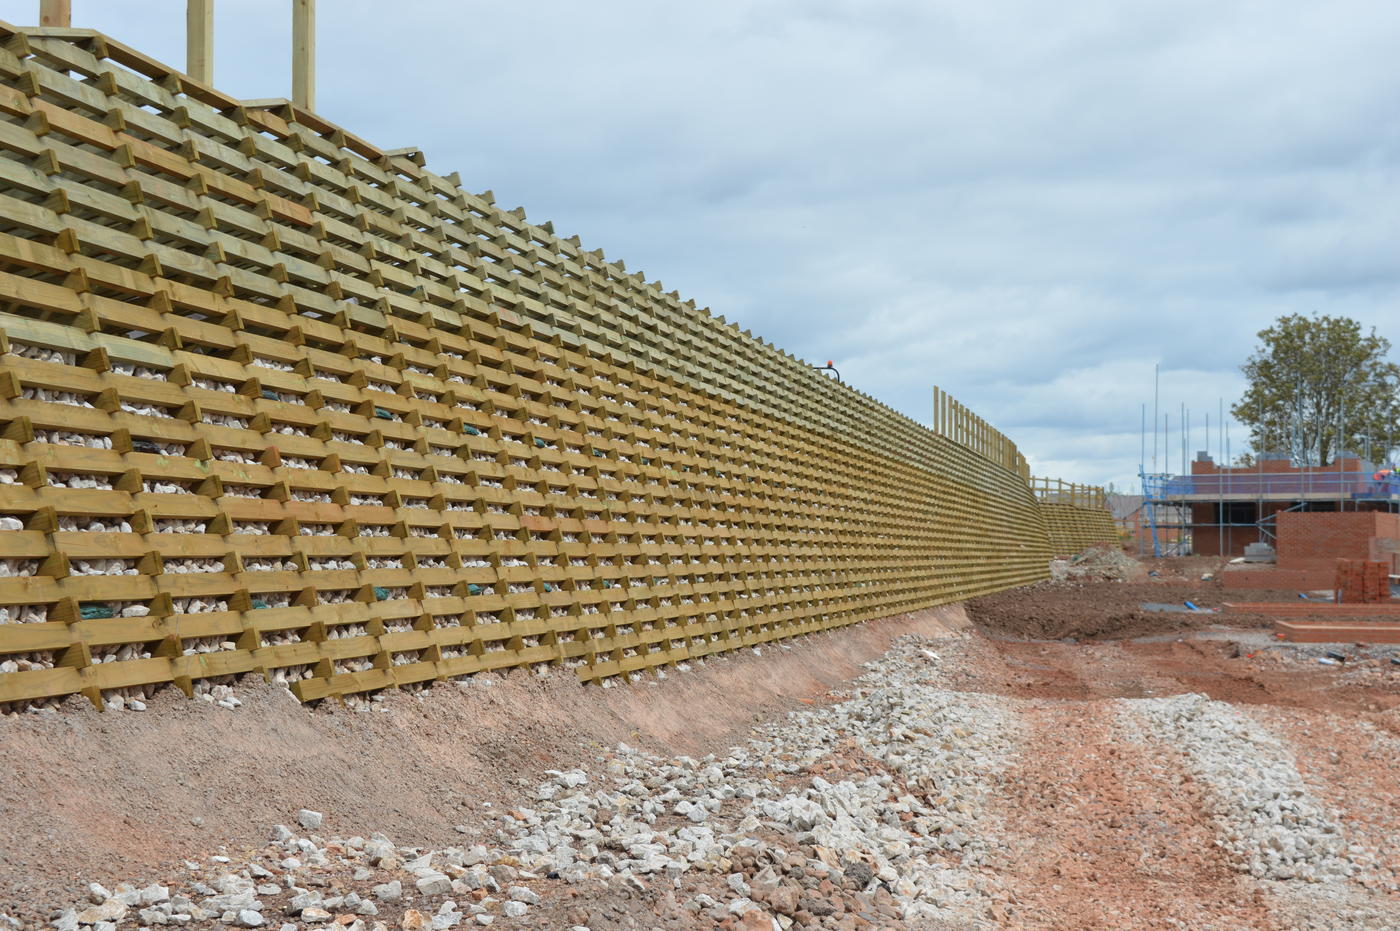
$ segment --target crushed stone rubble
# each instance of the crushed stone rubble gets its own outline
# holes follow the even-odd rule
[[[722,755],[662,757],[620,745],[592,769],[551,770],[518,807],[503,811],[481,802],[479,825],[460,825],[461,844],[433,849],[399,846],[386,836],[329,836],[327,816],[310,808],[294,812],[260,850],[187,862],[185,873],[145,883],[87,887],[82,900],[24,917],[60,931],[163,927],[442,931],[456,927],[641,928],[717,928],[723,931],[857,930],[893,927],[1014,927],[1031,918],[1017,896],[1016,825],[1006,823],[1000,790],[1033,737],[1028,719],[1036,701],[948,689],[966,660],[954,650],[943,660],[934,641],[911,635],[901,638],[830,704],[794,712],[755,729],[747,742]],[[1394,928],[1385,905],[1400,889],[1375,850],[1349,840],[1339,819],[1309,792],[1286,744],[1253,718],[1223,703],[1188,694],[1168,698],[1116,699],[1110,707],[1117,736],[1177,757],[1207,792],[1219,844],[1234,868],[1270,895],[1271,909],[1289,928]]]
[[[1199,694],[1185,694],[1164,698],[1121,700],[1117,724],[1128,738],[1154,737],[1184,759],[1187,769],[1206,789],[1218,831],[1216,844],[1225,851],[1235,869],[1254,878],[1268,894],[1271,914],[1279,926],[1300,931],[1389,931],[1400,926],[1400,864],[1377,848],[1348,835],[1347,826],[1310,791],[1287,744],[1252,716],[1230,705]]]
[[[1337,887],[1352,879],[1392,894],[1400,891],[1393,865],[1375,848],[1348,838],[1343,823],[1310,792],[1287,745],[1259,722],[1234,707],[1199,694],[1187,694],[1164,698],[1123,701],[1119,721],[1128,731],[1146,730],[1183,755],[1189,771],[1207,787],[1214,807],[1210,813],[1220,827],[1218,842],[1238,869],[1258,879],[1270,881],[1294,880]]]
[[[607,889],[655,901],[647,908],[673,908],[673,921],[729,928],[874,928],[927,914],[981,923],[1011,907],[986,865],[1001,832],[986,813],[997,773],[1014,758],[1019,730],[1000,699],[937,688],[938,655],[923,638],[907,636],[832,705],[791,714],[761,729],[726,756],[660,758],[622,745],[601,760],[601,772],[553,771],[535,790],[533,804],[497,814],[465,845],[434,850],[398,847],[385,837],[321,838],[322,814],[304,809],[294,817],[301,834],[279,824],[266,849],[237,866],[216,856],[181,882],[121,886],[44,916],[59,931],[215,923],[237,927],[338,928],[377,931],[392,914],[406,927],[441,929],[505,922],[531,927],[531,914],[557,897],[557,888]],[[587,913],[549,919],[550,927],[584,926]],[[599,927],[635,926],[605,915]]]
[[[1112,547],[1096,546],[1069,558],[1051,560],[1049,566],[1052,580],[1057,582],[1069,580],[1085,580],[1128,581],[1142,571],[1141,563],[1120,549]]]

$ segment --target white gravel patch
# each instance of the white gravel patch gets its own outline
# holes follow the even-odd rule
[[[1247,715],[1229,705],[1196,693],[1164,698],[1123,701],[1120,723],[1127,728],[1140,727],[1180,750],[1191,773],[1208,787],[1213,817],[1220,827],[1220,843],[1235,867],[1258,879],[1333,882],[1350,878],[1370,859],[1365,850],[1349,847],[1338,819],[1310,794],[1286,744]]]
[[[868,863],[876,880],[887,884],[908,917],[931,915],[973,917],[993,894],[975,868],[984,864],[1002,832],[987,811],[997,776],[1014,756],[1020,731],[1007,701],[996,696],[953,692],[936,687],[938,654],[910,636],[870,667],[845,702],[788,715],[724,757],[662,759],[630,750],[612,763],[617,787],[544,786],[548,801],[526,825],[508,824],[500,839],[512,853],[536,869],[567,870],[573,857],[640,874],[663,872],[675,875],[729,856],[735,847],[753,845],[756,832],[776,828],[830,851],[843,864]],[[833,782],[818,776],[782,787],[784,776],[797,776],[833,753],[844,738],[887,766],[891,772]],[[686,816],[688,824],[662,831],[654,822],[665,812]],[[592,814],[603,808],[621,813],[605,825],[597,825]],[[594,848],[627,850],[628,857],[595,857]],[[731,798],[744,804],[713,818]]]
[[[1156,738],[1153,744],[1178,750],[1188,771],[1207,789],[1211,815],[1218,826],[1218,844],[1236,869],[1254,878],[1265,895],[1276,926],[1299,931],[1395,931],[1400,928],[1400,901],[1393,898],[1397,878],[1375,848],[1359,842],[1342,819],[1308,788],[1288,743],[1255,716],[1257,709],[1242,709],[1195,693],[1164,698],[1120,700],[1116,726],[1125,739]]]
[[[937,688],[939,656],[921,638],[905,637],[857,682],[844,701],[787,716],[759,730],[747,744],[721,756],[663,758],[621,746],[599,776],[576,771],[555,772],[535,789],[533,805],[506,812],[466,845],[430,851],[398,847],[380,837],[334,843],[300,838],[281,826],[275,838],[285,852],[283,889],[296,895],[297,908],[329,907],[345,890],[307,889],[300,870],[326,862],[337,848],[357,863],[402,862],[401,886],[425,894],[461,896],[481,888],[499,892],[484,865],[510,860],[523,876],[556,876],[568,883],[644,880],[679,889],[687,872],[709,873],[720,879],[729,899],[698,895],[685,908],[713,921],[779,901],[817,895],[814,888],[825,878],[854,895],[888,892],[901,917],[937,916],[980,927],[991,906],[1008,902],[982,866],[1002,845],[1000,819],[989,812],[999,774],[1015,757],[1021,732],[1011,702],[995,696],[954,692]],[[261,909],[255,864],[229,874],[230,887],[155,905],[143,917],[156,922],[211,918],[237,924],[241,909]],[[513,889],[509,909],[524,914],[531,907],[530,896]],[[302,827],[318,827],[320,813],[299,812]],[[54,926],[65,930],[77,913],[75,905]],[[484,913],[482,906],[466,904],[463,919]],[[866,755],[884,763],[888,771],[869,766]]]
[[[811,787],[767,802],[760,794],[755,814],[798,831],[810,831],[821,845],[833,849],[846,859],[867,859],[892,885],[908,916],[971,914],[995,896],[977,868],[986,865],[993,850],[1005,849],[1001,820],[990,812],[999,776],[1015,758],[1024,731],[1014,701],[995,695],[951,691],[937,687],[938,654],[915,638],[903,638],[890,653],[874,664],[848,700],[823,709],[794,713],[771,727],[733,758],[742,768],[777,755],[794,755],[803,767],[826,756],[845,735],[865,753],[884,764],[911,792],[895,794],[888,775],[831,784],[815,778]],[[905,812],[913,817],[905,824],[898,819]]]
[[[1342,887],[1328,886],[1319,890],[1314,887],[1311,892],[1286,889],[1271,889],[1270,910],[1279,927],[1295,931],[1396,931],[1400,926],[1400,900],[1387,902],[1375,893],[1353,886]]]
[[[931,799],[942,799],[937,848],[960,854],[967,865],[983,865],[1000,832],[986,821],[998,776],[1012,763],[1023,735],[1022,718],[1015,709],[1017,703],[995,695],[946,691],[927,687],[906,687],[896,692],[885,690],[871,696],[878,724],[859,737],[861,748],[884,763]]]

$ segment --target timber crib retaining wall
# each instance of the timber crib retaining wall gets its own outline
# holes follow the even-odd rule
[[[1077,554],[1096,544],[1116,544],[1119,536],[1109,511],[1105,508],[1085,507],[1042,500],[1039,504],[1047,526],[1051,552],[1059,556]]]
[[[590,681],[979,595],[1047,577],[1051,523],[1020,475],[858,393],[581,245],[426,170],[415,150],[384,151],[291,105],[247,107],[95,32],[0,29],[0,516],[0,699],[0,704],[82,694],[100,707],[110,695],[172,683],[187,691],[249,671],[288,683],[301,700],[354,695],[501,668],[558,662]]]

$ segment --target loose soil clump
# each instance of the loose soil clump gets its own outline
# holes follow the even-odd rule
[[[1224,616],[1218,612],[1166,612],[1143,609],[1144,604],[1194,605],[1204,609],[1220,609],[1225,602],[1295,602],[1298,594],[1284,591],[1225,589],[1219,581],[1220,560],[1195,557],[1141,561],[1119,551],[1107,552],[1097,548],[1070,562],[1059,561],[1061,578],[985,596],[967,602],[968,615],[975,625],[991,637],[1046,640],[1093,640],[1148,636],[1220,626],[1263,627],[1272,622],[1267,616],[1239,615]]]

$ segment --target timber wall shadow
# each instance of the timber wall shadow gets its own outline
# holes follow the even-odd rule
[[[956,600],[1046,578],[1052,547],[1046,516],[1020,475],[938,435],[579,245],[425,169],[416,151],[384,151],[290,106],[252,107],[198,85],[123,45],[85,30],[3,30],[0,61],[0,515],[0,703],[82,694],[97,704],[172,682],[189,692],[249,671],[288,683],[302,700],[359,694],[500,668],[556,662],[590,681]]]

